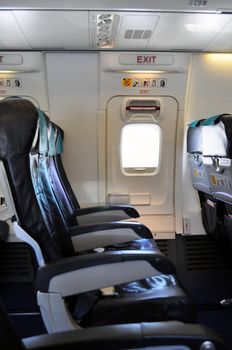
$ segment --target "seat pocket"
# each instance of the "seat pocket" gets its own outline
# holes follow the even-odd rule
[[[221,243],[224,250],[231,252],[232,244],[232,217],[227,215],[225,215],[224,218],[224,234],[222,238],[222,242]]]
[[[222,239],[223,235],[224,227],[224,218],[222,212],[222,208],[220,207],[220,203],[208,199],[202,203],[202,219],[203,225],[206,231],[212,238],[213,239],[217,241]]]

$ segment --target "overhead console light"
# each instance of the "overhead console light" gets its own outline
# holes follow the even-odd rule
[[[216,63],[221,63],[225,64],[227,63],[231,65],[232,61],[232,54],[230,53],[210,53],[205,56],[207,60]]]
[[[186,21],[184,25],[186,29],[190,32],[197,33],[217,33],[221,32],[228,23],[228,21],[231,21],[229,17],[225,15],[213,14],[197,14],[190,16],[186,17]]]
[[[180,73],[185,71],[182,69],[144,69],[144,70],[140,68],[140,69],[133,68],[133,69],[114,68],[113,67],[111,68],[104,69],[104,71],[109,72],[121,73],[138,74],[163,74],[176,73]]]
[[[216,11],[216,13],[223,14],[232,14],[232,8],[218,8]]]
[[[0,74],[11,74],[26,73],[36,72],[36,70],[30,69],[12,69],[6,68],[8,69],[0,68]]]
[[[199,23],[185,24],[185,27],[188,31],[193,32],[198,32],[209,33],[218,32],[220,30],[219,26],[218,26],[213,22],[205,22],[203,23]]]
[[[94,13],[96,14],[91,13],[91,27],[92,43],[94,47],[99,48],[114,48],[115,44],[116,29],[119,21],[119,16],[112,13]]]

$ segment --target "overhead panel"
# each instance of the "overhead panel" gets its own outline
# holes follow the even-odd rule
[[[230,20],[229,22],[221,32],[209,43],[205,49],[206,49],[206,51],[228,52],[231,52],[232,50],[232,15],[227,15]]]
[[[89,49],[89,40],[88,11],[14,11],[14,14],[27,40],[33,49]]]
[[[149,14],[131,14],[123,15],[121,21],[120,27],[116,44],[116,49],[145,49],[147,46],[155,28],[159,20],[160,16],[159,14],[153,14],[147,13]]]
[[[215,14],[198,14],[166,13],[158,24],[148,44],[147,49],[152,50],[203,50],[215,37],[220,32],[221,32],[230,21],[231,17],[227,15]]]
[[[29,45],[25,39],[23,34],[20,28],[17,23],[13,14],[11,11],[0,11],[0,49],[30,49]]]
[[[218,8],[225,9],[231,8],[231,0],[177,0],[173,1],[167,0],[145,0],[141,1],[137,0],[132,1],[130,0],[97,0],[67,0],[63,1],[45,0],[47,1],[35,0],[31,1],[25,0],[1,0],[1,8],[8,9],[48,9],[50,10],[55,9],[67,10],[71,9],[78,10],[112,11],[118,8],[124,11],[154,11],[155,8],[157,12],[166,11],[175,11],[184,12],[188,11],[195,12],[215,12]]]

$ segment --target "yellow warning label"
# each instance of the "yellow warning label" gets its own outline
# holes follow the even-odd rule
[[[132,78],[123,78],[122,81],[122,86],[125,87],[132,87]]]
[[[194,169],[194,175],[195,177],[199,177],[199,173],[197,169]]]
[[[215,186],[218,185],[218,180],[216,175],[210,175],[210,180],[213,186],[214,184]]]

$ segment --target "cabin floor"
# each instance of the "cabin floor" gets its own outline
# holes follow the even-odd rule
[[[173,261],[177,268],[177,274],[180,281],[189,295],[194,299],[198,309],[198,323],[209,326],[225,339],[232,346],[232,335],[231,331],[232,317],[232,307],[221,307],[220,300],[232,297],[232,267],[223,254],[219,252],[210,239],[206,236],[185,236],[177,235],[175,240],[158,240],[157,243],[161,251]],[[33,255],[29,247],[23,243],[1,243],[0,248],[0,297],[6,306],[12,322],[19,336],[24,337],[46,333],[36,302],[36,297],[34,285],[36,266]]]

